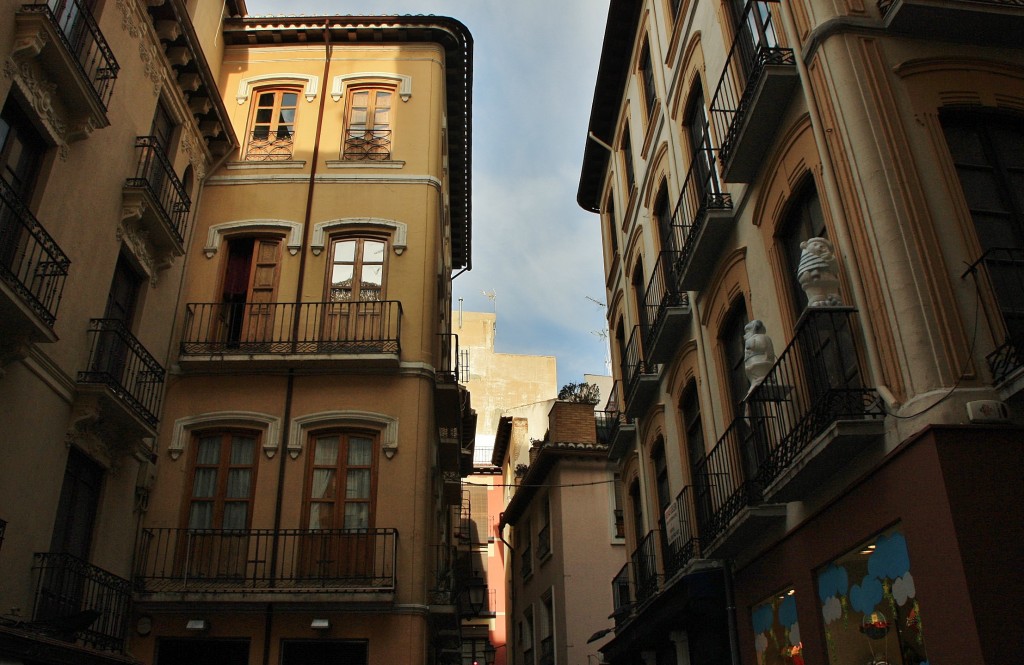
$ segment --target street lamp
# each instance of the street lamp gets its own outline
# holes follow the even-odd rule
[[[484,657],[486,665],[494,665],[496,657],[497,648],[492,644],[488,641],[484,648]]]
[[[467,598],[470,610],[474,616],[479,615],[485,605],[487,593],[487,586],[485,580],[479,577],[475,577],[467,586]]]

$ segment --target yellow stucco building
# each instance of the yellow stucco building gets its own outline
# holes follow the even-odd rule
[[[0,472],[0,520],[6,520],[0,556],[0,658],[6,662],[283,663],[343,661],[358,663],[437,663],[460,653],[452,523],[462,477],[472,469],[474,415],[459,376],[451,325],[451,275],[470,266],[472,37],[458,21],[441,17],[246,17],[244,3],[103,1],[5,5],[0,44],[5,50],[3,127],[4,377],[0,380],[4,457]]]

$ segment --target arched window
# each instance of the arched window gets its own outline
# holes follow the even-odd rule
[[[384,239],[371,237],[363,238],[342,237],[332,239],[330,251],[326,300],[332,302],[365,301],[379,301],[384,299],[387,252],[387,243]]]
[[[295,123],[300,91],[296,88],[283,88],[279,89],[261,89],[255,94],[249,126],[244,157],[246,161],[268,161],[291,160],[293,155]]]

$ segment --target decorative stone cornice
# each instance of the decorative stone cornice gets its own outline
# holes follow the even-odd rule
[[[304,90],[303,94],[307,102],[313,102],[319,90],[319,78],[312,75],[293,73],[275,73],[271,74],[265,74],[244,78],[240,81],[235,101],[240,105],[245,103],[249,98],[253,89],[264,83],[273,82],[304,82]]]
[[[206,245],[203,250],[207,259],[212,258],[217,252],[221,244],[224,235],[237,232],[254,232],[277,231],[288,235],[287,247],[291,256],[297,254],[302,244],[303,224],[286,220],[264,219],[251,219],[229,222],[213,225],[209,228]]]
[[[333,101],[338,102],[344,97],[347,86],[355,82],[382,80],[394,81],[398,83],[399,96],[403,102],[408,102],[412,94],[412,76],[381,72],[360,72],[335,76],[332,81],[332,87],[331,94]]]
[[[351,228],[363,228],[367,227],[385,229],[393,233],[392,244],[396,255],[401,255],[407,247],[407,224],[397,221],[379,218],[347,218],[320,222],[314,225],[310,249],[315,256],[319,256],[325,245],[325,236],[332,232],[344,230]]]
[[[170,443],[167,450],[171,460],[177,460],[184,451],[193,431],[203,428],[233,426],[249,427],[261,431],[262,447],[267,458],[273,458],[280,446],[281,424],[280,418],[266,413],[246,411],[220,411],[204,413],[177,419],[174,424]]]
[[[50,140],[58,146],[60,158],[66,161],[69,151],[68,122],[53,104],[58,85],[37,74],[29,61],[17,62],[13,57],[5,62],[3,70],[5,77],[13,80],[18,86],[26,103],[39,119],[43,130]],[[76,138],[81,138],[91,132],[91,126],[82,126],[76,133]]]
[[[288,446],[288,452],[292,459],[297,459],[302,452],[302,444],[311,429],[335,426],[368,425],[380,430],[380,446],[387,459],[391,460],[398,451],[398,418],[379,413],[357,410],[339,410],[314,413],[298,417],[292,421]]]

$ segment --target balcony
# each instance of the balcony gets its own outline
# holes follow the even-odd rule
[[[78,372],[77,381],[81,392],[93,394],[99,398],[97,417],[108,427],[129,437],[136,438],[155,436],[164,388],[165,370],[119,319],[92,319],[90,327],[90,354],[86,370]]]
[[[1019,34],[1024,33],[1024,7],[1019,0],[879,0],[877,4],[885,26],[891,31],[916,38],[1016,48],[1020,46]]]
[[[16,12],[16,32],[12,56],[17,63],[36,61],[52,84],[55,96],[59,100],[69,122],[66,133],[67,140],[77,140],[87,137],[94,129],[109,126],[106,110],[119,72],[119,67],[90,9],[91,4],[78,0],[38,0],[34,3],[22,5]]]
[[[641,605],[653,599],[659,590],[660,582],[660,577],[658,573],[657,551],[658,531],[650,531],[644,536],[631,556],[631,561],[635,576],[635,591],[637,604]]]
[[[383,602],[392,600],[396,587],[397,530],[393,529],[336,529],[324,530],[290,529],[279,530],[267,529],[228,530],[218,529],[147,528],[142,530],[136,556],[135,589],[139,601],[180,600],[183,593],[191,600],[271,602],[277,593],[319,594],[322,600],[365,602]]]
[[[736,36],[731,47],[711,104],[711,115],[716,135],[721,141],[720,159],[724,181],[729,182],[752,182],[761,166],[762,161],[775,137],[791,96],[799,82],[793,50],[779,45],[780,27],[776,25],[774,13],[778,12],[778,0],[749,0],[735,25]]]
[[[205,371],[230,371],[241,364],[249,369],[280,367],[289,363],[320,368],[337,366],[397,369],[399,363],[402,313],[401,303],[397,301],[351,301],[345,302],[279,303],[187,303],[181,343],[179,363],[183,369],[201,369]]]
[[[471,409],[469,392],[460,383],[464,373],[457,335],[451,334],[439,334],[438,364],[435,369],[435,417],[437,422],[439,441],[439,464],[443,474],[451,474],[445,482],[445,493],[450,503],[457,502],[457,495],[461,487],[461,477],[472,471],[472,452],[466,460],[467,447],[465,439],[475,437],[475,412]],[[465,431],[470,420],[474,431]]]
[[[616,628],[624,623],[632,614],[634,605],[630,571],[631,563],[627,562],[612,579],[613,612],[611,616],[614,620]]]
[[[1024,365],[1024,249],[1012,248],[994,248],[987,251],[969,267],[964,276],[973,275],[983,296],[982,301],[989,320],[1003,323],[993,333],[994,350],[986,356],[995,384],[1004,385],[1023,376],[1020,370]]]
[[[644,413],[657,397],[659,389],[659,368],[645,360],[641,346],[642,332],[642,326],[636,325],[633,329],[626,347],[623,353],[622,366],[622,374],[626,398],[626,416],[634,418]]]
[[[664,564],[666,583],[683,571],[699,555],[699,543],[697,535],[696,512],[694,502],[693,486],[685,486],[671,505],[671,514],[666,516],[665,523]]]
[[[865,386],[856,340],[859,334],[856,309],[849,307],[817,307],[807,309],[798,321],[793,339],[781,354],[763,382],[752,390],[746,401],[761,425],[752,433],[760,440],[758,448],[766,454],[760,464],[757,480],[767,500],[778,501],[804,500],[807,493],[827,483],[830,478],[871,445],[881,443],[885,411],[877,391]]]
[[[281,131],[269,131],[265,129],[251,131],[245,147],[244,161],[284,161],[291,160],[293,155],[294,141],[293,133],[287,130]]]
[[[0,323],[4,339],[14,342],[51,342],[56,340],[53,328],[70,264],[70,260],[7,183],[0,177]]]
[[[391,141],[392,129],[377,129],[357,127],[350,127],[346,132],[342,158],[351,161],[387,161],[391,159]]]
[[[34,557],[35,593],[31,628],[62,641],[79,643],[97,650],[123,652],[125,645],[131,593],[130,582],[69,554],[59,553],[36,553]]]
[[[786,505],[763,504],[763,489],[757,480],[758,471],[766,456],[761,438],[755,434],[763,425],[761,419],[741,417],[735,419],[710,452],[694,468],[694,499],[698,531],[703,552],[718,557],[732,557],[747,544],[761,535],[783,528],[786,514]]]
[[[152,244],[156,254],[165,263],[169,263],[170,257],[182,255],[189,219],[191,201],[158,139],[152,136],[136,137],[137,161],[135,175],[126,180],[123,191],[123,203],[127,217],[133,218]]]
[[[615,381],[609,395],[604,411],[607,436],[607,445],[609,445],[609,459],[613,461],[620,459],[629,449],[633,444],[635,438],[636,428],[631,418],[624,413],[624,403],[622,397],[622,381]]]
[[[716,169],[715,149],[702,149],[694,152],[690,167],[684,179],[680,195],[673,213],[669,244],[675,253],[671,271],[675,280],[675,287],[681,291],[699,291],[705,288],[727,238],[734,228],[734,214],[731,194],[721,191]]]
[[[688,295],[678,289],[672,271],[677,255],[675,251],[661,251],[655,265],[653,273],[646,289],[643,315],[646,323],[643,344],[648,359],[653,363],[664,363],[670,360],[682,341],[687,337],[691,315],[691,309]]]

